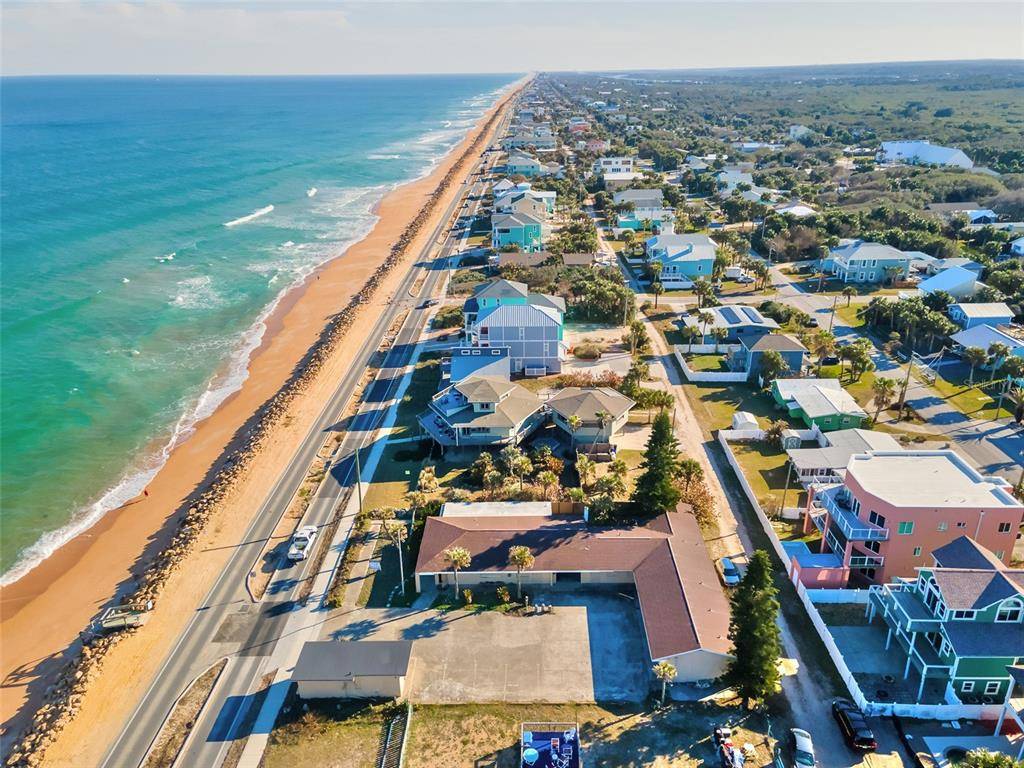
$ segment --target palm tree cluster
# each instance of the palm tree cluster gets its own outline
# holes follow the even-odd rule
[[[900,334],[911,353],[917,351],[919,342],[926,341],[925,350],[930,352],[935,350],[937,341],[940,345],[951,335],[960,329],[945,315],[945,307],[938,308],[936,301],[929,302],[922,297],[912,297],[895,301],[884,297],[875,297],[857,312],[866,320],[869,327],[877,330],[886,329]]]

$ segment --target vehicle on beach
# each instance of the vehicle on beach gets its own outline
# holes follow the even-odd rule
[[[104,634],[130,628],[140,627],[149,619],[148,612],[152,605],[150,602],[145,609],[141,609],[126,605],[116,606],[106,609],[96,621],[93,626],[94,630],[99,633]]]
[[[848,746],[855,751],[866,752],[875,751],[877,747],[877,741],[865,717],[852,701],[845,699],[835,699],[832,704],[832,711]]]
[[[815,758],[813,744],[810,734],[805,730],[798,728],[791,729],[793,753],[793,765],[797,768],[815,768],[818,764]]]
[[[317,536],[318,530],[316,526],[310,525],[301,527],[293,536],[287,555],[289,561],[296,562],[304,560],[308,555]]]

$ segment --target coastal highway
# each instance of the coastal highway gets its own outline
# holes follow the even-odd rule
[[[447,273],[448,259],[456,244],[456,235],[446,230],[469,196],[478,197],[484,192],[483,171],[493,165],[495,155],[485,152],[467,171],[468,182],[443,213],[435,229],[361,347],[359,353],[251,523],[210,592],[194,614],[102,763],[105,768],[140,766],[172,707],[187,685],[219,658],[228,657],[227,663],[177,762],[180,766],[218,766],[237,734],[262,676],[274,670],[266,665],[292,613],[301,609],[297,601],[304,581],[316,578],[311,559],[277,571],[261,602],[254,603],[246,591],[246,578],[330,433],[338,431],[351,397],[389,329],[402,312],[409,312],[374,381],[367,387],[357,413],[344,429],[342,442],[335,455],[345,457],[330,467],[329,475],[310,504],[302,523],[324,526],[355,483],[353,452],[370,444],[388,409],[382,406],[392,399],[430,314],[422,302],[435,294]],[[504,133],[515,107],[510,103],[485,145]],[[330,551],[322,567],[331,570],[338,553]],[[352,518],[345,518],[340,526],[351,527]],[[411,295],[419,279],[424,278],[415,296]]]

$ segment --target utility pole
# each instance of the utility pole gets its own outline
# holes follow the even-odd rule
[[[897,423],[901,422],[903,417],[905,406],[905,400],[909,385],[909,380],[913,363],[913,354],[911,351],[911,355],[908,361],[906,375],[903,384],[900,397],[899,406],[899,410],[897,416]]]
[[[787,497],[792,471],[791,462],[787,459],[785,464],[786,468],[786,478],[779,512],[780,518],[784,517],[785,503]]]
[[[830,317],[830,321],[829,325],[828,332],[832,332],[836,310],[837,302],[839,297],[838,293],[834,298]]]

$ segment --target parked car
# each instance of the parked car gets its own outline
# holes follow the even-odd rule
[[[289,560],[295,562],[305,560],[317,536],[318,530],[316,526],[308,525],[301,528],[293,535],[287,555]]]
[[[423,309],[432,307],[438,304],[438,300],[434,299],[427,299],[422,301],[418,308]]]
[[[743,274],[736,278],[736,282],[743,284],[747,284],[755,282],[755,278],[752,276],[747,274]]]
[[[798,768],[814,768],[818,765],[814,755],[813,743],[809,733],[805,730],[798,728],[791,729],[794,764]]]
[[[738,585],[741,579],[740,573],[738,569],[729,557],[724,557],[719,560],[720,571],[723,583],[729,587]]]
[[[849,747],[856,751],[868,752],[877,750],[877,741],[866,719],[853,702],[845,699],[835,699],[832,704],[832,712]]]

